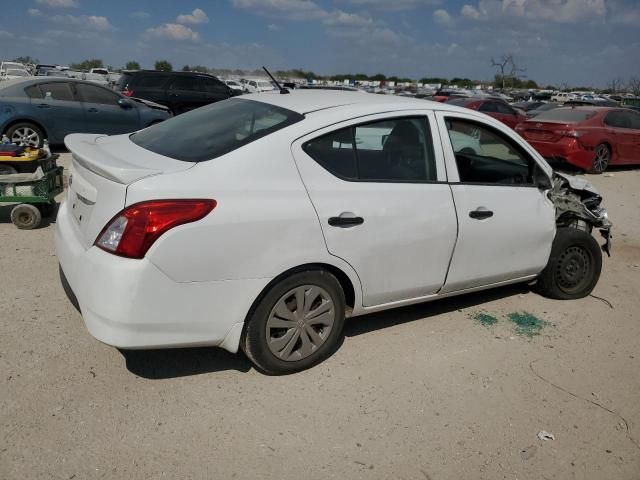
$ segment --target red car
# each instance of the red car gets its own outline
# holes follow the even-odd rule
[[[605,107],[583,106],[585,107],[565,107],[545,112],[519,125],[515,130],[524,138],[543,156],[549,159],[563,161],[593,173],[602,173],[609,165],[640,164],[640,113],[629,109]]]
[[[499,99],[485,98],[456,98],[445,102],[449,104],[460,106],[479,111],[499,120],[513,129],[520,123],[526,121],[527,118],[524,112],[512,107],[504,101]]]

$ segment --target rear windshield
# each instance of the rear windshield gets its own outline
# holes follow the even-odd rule
[[[593,110],[580,110],[569,108],[559,108],[542,113],[535,117],[535,121],[556,121],[570,123],[575,123],[583,121],[593,117],[597,112]]]
[[[200,162],[218,157],[303,119],[304,117],[298,113],[258,101],[239,99],[229,99],[212,104],[175,117],[131,135],[131,140],[143,148],[174,159],[189,162]]]

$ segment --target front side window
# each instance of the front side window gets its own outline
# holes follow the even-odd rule
[[[74,97],[72,92],[70,83],[56,82],[54,83],[48,83],[40,84],[40,88],[42,92],[45,99],[67,101],[74,101]]]
[[[303,148],[306,153],[331,173],[345,180],[358,181],[393,182],[428,182],[437,181],[437,176],[430,130],[425,117],[409,117],[377,121],[345,128],[327,134],[305,143]]]
[[[106,89],[91,85],[79,83],[76,86],[79,97],[82,102],[110,105],[116,106],[120,97],[114,93]]]
[[[257,101],[238,99],[231,99],[218,102],[169,119],[131,135],[131,140],[141,147],[167,157],[188,162],[201,162],[221,156],[269,134],[302,120],[304,116],[292,111]]]
[[[499,131],[480,123],[456,118],[446,118],[446,124],[455,157],[461,183],[519,185],[533,185],[536,168],[535,161],[517,144]]]
[[[201,76],[200,81],[201,89],[208,93],[226,93],[228,89],[224,84],[214,79],[210,78],[202,78]]]
[[[498,112],[498,113],[511,115],[515,112],[507,105],[499,102],[495,102],[495,106]]]

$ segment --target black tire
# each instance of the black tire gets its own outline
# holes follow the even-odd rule
[[[5,133],[9,139],[13,141],[13,137],[16,132],[21,129],[31,129],[37,136],[37,141],[35,141],[36,144],[31,146],[42,147],[44,140],[44,135],[41,129],[36,125],[32,123],[28,122],[21,122],[11,126]]]
[[[28,230],[36,228],[41,224],[42,216],[40,211],[36,206],[29,204],[19,204],[13,208],[10,215],[12,223],[18,228]]]
[[[610,163],[612,154],[611,149],[609,146],[603,143],[595,147],[594,152],[594,157],[591,168],[589,169],[589,173],[596,174],[602,174],[608,167]]]
[[[564,300],[577,299],[588,296],[593,290],[599,279],[602,266],[602,253],[599,245],[592,235],[584,231],[568,227],[570,228],[559,228],[556,233],[548,263],[537,281],[536,290],[542,295],[549,298]]]
[[[18,173],[16,168],[11,165],[2,163],[0,163],[0,175],[3,175],[14,174]]]
[[[257,302],[245,325],[245,329],[240,344],[245,354],[259,370],[265,373],[275,375],[290,374],[307,369],[319,363],[332,355],[340,344],[342,339],[345,314],[345,296],[340,284],[334,275],[324,270],[319,269],[294,273],[271,286]],[[272,352],[268,343],[267,323],[275,310],[277,304],[295,289],[305,286],[318,287],[328,295],[333,305],[333,322],[324,341],[309,355],[298,360],[294,359],[284,360]],[[299,333],[293,343],[301,346],[302,340]],[[273,339],[279,337],[269,337]]]

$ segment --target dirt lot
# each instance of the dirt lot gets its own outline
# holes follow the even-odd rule
[[[0,305],[0,479],[278,478],[339,479],[640,479],[640,193],[640,170],[615,170],[612,176],[589,177],[602,193],[615,225],[613,257],[605,260],[601,280],[592,297],[574,302],[544,300],[524,287],[513,287],[348,320],[344,344],[330,360],[309,371],[288,377],[267,377],[253,370],[245,358],[214,349],[122,352],[97,342],[87,332],[78,313],[67,300],[60,285],[52,241],[54,224],[34,231],[18,231],[8,221],[8,208],[0,208],[0,274],[3,278]],[[556,440],[541,441],[536,434],[543,430],[554,434]],[[531,314],[520,327],[513,321],[522,311]]]

